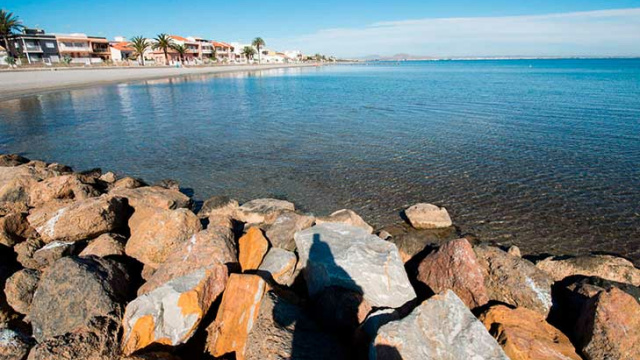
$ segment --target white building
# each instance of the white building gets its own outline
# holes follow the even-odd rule
[[[8,65],[7,61],[6,63],[6,59],[8,56],[8,54],[4,47],[0,46],[0,66]]]

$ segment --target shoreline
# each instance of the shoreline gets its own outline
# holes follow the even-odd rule
[[[320,66],[316,63],[306,63],[304,64],[250,65],[235,65],[177,68],[173,67],[123,68],[92,68],[88,69],[80,68],[56,69],[45,70],[37,69],[0,72],[0,82],[4,85],[0,90],[0,101],[10,100],[28,96],[51,92],[83,88],[120,83],[181,77],[193,75],[206,75],[291,68],[312,67]]]

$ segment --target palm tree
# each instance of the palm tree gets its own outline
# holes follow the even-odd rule
[[[144,58],[144,54],[145,52],[150,46],[149,42],[143,37],[141,36],[136,36],[131,39],[131,46],[134,48],[136,57],[140,57],[139,58],[143,67],[145,65]]]
[[[15,52],[12,46],[9,41],[9,36],[24,29],[24,27],[18,17],[13,15],[13,13],[5,11],[0,9],[0,36],[1,36],[7,51],[11,57],[15,57]]]
[[[256,52],[256,51],[253,47],[249,46],[245,46],[242,51],[241,53],[248,59],[246,60],[252,59]]]
[[[184,63],[185,56],[187,52],[187,48],[185,45],[179,44],[172,44],[171,47],[174,50],[179,54],[180,60],[183,65]]]
[[[168,49],[172,48],[173,42],[172,38],[168,35],[164,33],[162,33],[156,36],[155,40],[156,42],[152,45],[153,49],[160,49],[163,51],[165,58],[165,65],[169,65],[168,53]]]
[[[251,44],[257,48],[257,50],[259,58],[259,63],[261,63],[261,55],[260,48],[265,46],[265,41],[260,37],[256,37]]]

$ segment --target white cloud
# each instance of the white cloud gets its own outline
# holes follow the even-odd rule
[[[390,55],[401,53],[429,56],[502,56],[506,55],[541,56],[563,56],[590,55],[595,56],[640,55],[640,8],[540,15],[498,17],[444,18],[378,22],[362,28],[346,28],[328,29],[302,36],[272,41],[274,46],[284,48],[299,48],[308,53],[318,52],[346,57],[375,54]]]

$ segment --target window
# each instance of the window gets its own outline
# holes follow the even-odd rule
[[[53,49],[55,46],[53,42],[45,42],[45,47],[51,49]]]

